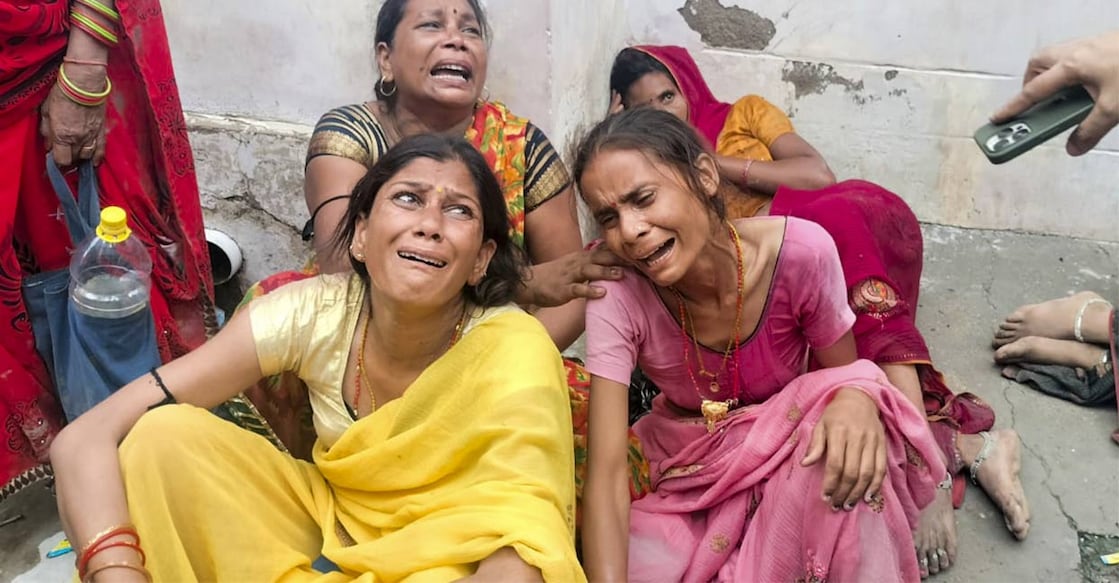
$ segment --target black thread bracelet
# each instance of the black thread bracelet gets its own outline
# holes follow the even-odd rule
[[[165,398],[152,406],[148,407],[148,411],[164,405],[173,404],[178,402],[166,386],[156,369],[156,367],[152,367],[149,371],[158,386],[165,396]]]
[[[323,201],[317,205],[312,213],[310,218],[305,224],[302,230],[301,237],[303,241],[308,241],[312,240],[314,233],[314,222],[317,215],[322,208],[327,204],[334,201],[348,198],[352,195],[347,194],[334,196]]]

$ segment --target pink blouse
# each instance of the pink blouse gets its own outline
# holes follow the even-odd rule
[[[684,336],[671,310],[661,300],[651,282],[634,269],[626,269],[622,281],[595,282],[607,290],[606,297],[589,301],[586,314],[587,370],[597,376],[628,386],[632,371],[638,366],[675,406],[698,411],[702,399],[721,400],[732,399],[732,374],[739,375],[739,404],[759,403],[777,392],[796,377],[806,372],[809,348],[828,348],[850,330],[856,317],[848,306],[843,273],[834,242],[822,226],[789,216],[763,313],[755,332],[738,346],[717,378],[718,392],[710,392],[711,379],[699,376],[694,345],[688,337],[688,361],[684,362]],[[705,370],[718,372],[724,352],[700,345]],[[783,217],[760,217],[747,220],[787,220]]]

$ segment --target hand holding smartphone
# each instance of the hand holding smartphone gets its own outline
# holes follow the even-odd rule
[[[974,139],[981,150],[993,164],[1000,164],[1011,160],[1053,137],[1083,121],[1094,107],[1094,100],[1080,84],[1062,89],[1012,120],[999,124],[988,123],[975,132]]]

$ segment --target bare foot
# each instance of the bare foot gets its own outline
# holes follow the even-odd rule
[[[922,578],[947,570],[956,561],[957,547],[957,532],[951,490],[938,490],[934,501],[921,512],[917,528],[914,533],[914,541],[921,572]]]
[[[1089,291],[1085,291],[1063,298],[1051,300],[1037,304],[1032,304],[1021,306],[1005,318],[996,331],[993,342],[995,348],[1029,336],[1037,336],[1055,339],[1074,339],[1073,327],[1078,312],[1090,299],[1103,299],[1100,295]],[[1100,303],[1092,303],[1085,311],[1085,320],[1095,310],[1108,311],[1107,305]]]
[[[991,499],[1002,511],[1007,529],[1019,540],[1023,540],[1027,537],[1030,527],[1030,514],[1029,505],[1020,481],[1021,455],[1021,443],[1017,432],[1011,429],[991,430],[991,436],[995,441],[991,448],[988,456],[981,464],[977,473],[978,483]],[[961,438],[960,451],[969,466],[982,445],[982,437],[978,435],[960,436],[967,439],[966,445]]]
[[[1069,340],[1056,340],[1049,338],[1034,336],[1029,336],[1004,345],[995,351],[994,360],[1000,364],[1005,364],[1025,362],[1039,364],[1053,364],[1084,368],[1090,368],[1099,364],[1105,350],[1097,345]]]

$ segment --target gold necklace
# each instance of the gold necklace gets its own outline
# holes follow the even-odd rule
[[[732,376],[732,398],[722,401],[715,401],[707,398],[702,392],[689,364],[688,345],[688,330],[690,326],[691,343],[694,347],[700,375],[710,379],[709,391],[714,394],[719,392],[718,376],[726,369],[730,353],[740,344],[741,330],[741,320],[744,304],[744,269],[740,237],[736,229],[728,221],[727,225],[736,251],[736,309],[733,333],[724,350],[719,370],[713,373],[706,370],[703,361],[695,331],[694,324],[682,295],[675,287],[669,288],[675,296],[678,305],[681,329],[683,340],[684,364],[695,389],[701,400],[701,411],[706,421],[706,426],[709,433],[714,433],[716,423],[726,418],[730,409],[738,404],[739,390],[739,378],[737,367]]]
[[[365,324],[364,324],[357,362],[357,371],[355,382],[353,409],[356,416],[360,417],[360,402],[363,384],[369,384],[368,392],[371,402],[370,415],[377,410],[377,403],[372,388],[372,384],[367,375],[365,364],[366,343],[371,319],[371,308],[366,314]],[[464,303],[462,315],[456,325],[448,343],[440,353],[440,356],[448,351],[459,341],[469,313],[466,304]]]

